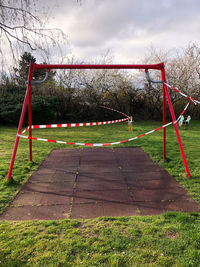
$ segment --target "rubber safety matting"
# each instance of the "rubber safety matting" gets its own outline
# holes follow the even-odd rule
[[[0,218],[6,220],[60,219],[71,218],[92,218],[102,216],[118,216],[147,215],[160,214],[166,211],[173,211],[196,212],[200,212],[200,205],[189,196],[186,190],[183,189],[179,183],[164,170],[152,161],[148,155],[140,148],[87,148],[85,149],[76,149],[54,150],[50,154],[43,162],[35,173],[33,173],[27,182],[21,189],[10,206],[8,207]]]

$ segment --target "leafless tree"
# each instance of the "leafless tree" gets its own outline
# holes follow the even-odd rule
[[[13,1],[5,0],[0,0],[0,51],[2,58],[5,56],[6,52],[12,54],[12,58],[16,60],[19,54],[22,53],[23,49],[24,48],[31,51],[35,50],[39,50],[43,55],[46,60],[46,56],[47,57],[50,47],[58,46],[61,40],[65,37],[61,30],[57,29],[47,29],[45,26],[47,21],[47,17],[39,12],[37,7],[38,1],[36,0],[17,0]]]
[[[148,55],[144,60],[147,63],[156,63],[165,62],[167,83],[169,84],[190,96],[195,97],[198,99],[200,96],[200,48],[199,44],[195,43],[189,43],[186,47],[174,49],[169,50],[171,51],[158,50],[153,47],[150,47]],[[148,91],[148,102],[154,102],[154,105],[161,106],[162,96],[162,84],[160,84],[148,86],[144,89]],[[170,94],[172,102],[176,111],[179,113],[185,104],[185,99],[180,95],[173,91],[169,89]],[[161,80],[160,73],[161,72],[151,71],[151,76],[156,80]],[[193,105],[190,110],[194,108]]]

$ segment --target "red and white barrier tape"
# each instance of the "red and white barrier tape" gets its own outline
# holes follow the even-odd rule
[[[185,94],[178,89],[179,88],[173,87],[165,82],[163,83],[169,88],[177,92],[181,95],[185,97],[186,98],[187,98],[193,102],[195,104],[200,104],[200,101],[196,100],[193,98]]]
[[[64,144],[72,145],[87,146],[97,147],[108,146],[115,145],[123,143],[132,141],[141,137],[155,132],[172,124],[178,123],[178,121],[180,118],[184,113],[188,107],[191,101],[190,99],[189,101],[180,115],[176,121],[168,123],[162,126],[150,131],[140,135],[126,140],[109,143],[96,143],[98,144],[92,143],[85,143],[69,142],[53,140],[49,139],[45,139],[33,137],[25,136],[18,134],[18,136],[23,138],[35,140],[49,142]]]
[[[110,124],[123,122],[128,120],[128,118],[123,118],[125,119],[111,120],[113,121],[96,122],[91,122],[85,123],[87,122],[81,123],[72,123],[60,124],[56,124],[40,125],[32,125],[31,128],[34,129],[48,128],[52,128],[69,127],[73,127],[90,126],[96,126]],[[29,125],[27,128],[23,130],[21,134],[23,134],[29,130]]]
[[[99,106],[105,109],[107,109],[118,113],[123,115],[129,119],[131,117],[126,114],[122,112],[115,109],[104,106]]]

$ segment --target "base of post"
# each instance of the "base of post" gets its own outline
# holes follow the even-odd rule
[[[8,185],[12,185],[16,184],[16,182],[11,175],[9,178],[7,176],[6,183]]]

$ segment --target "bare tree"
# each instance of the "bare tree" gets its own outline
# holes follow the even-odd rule
[[[48,29],[44,27],[48,20],[45,14],[41,14],[37,9],[38,0],[17,0],[13,1],[5,0],[0,0],[0,51],[2,58],[6,54],[5,51],[8,50],[7,52],[11,53],[14,60],[16,60],[20,52],[21,55],[24,48],[31,51],[35,50],[39,50],[43,55],[46,60],[49,51],[49,47],[59,46],[60,40],[65,37],[61,30],[57,29]]]
[[[153,47],[150,47],[148,55],[144,60],[147,63],[154,63],[165,62],[167,83],[177,88],[181,91],[190,96],[194,97],[198,99],[200,96],[200,46],[196,43],[189,43],[186,47],[175,49],[171,49],[170,51],[158,50]],[[162,96],[162,84],[152,85],[145,88],[145,91],[148,92],[148,96],[147,100],[154,105],[158,107],[161,106]],[[169,90],[172,102],[175,110],[178,114],[182,110],[185,105],[186,100],[180,94],[170,89]],[[151,70],[151,75],[154,80],[161,80],[160,72]],[[194,109],[198,110],[198,107],[194,107],[194,105],[191,105],[190,112]]]
[[[186,47],[177,49],[173,49],[169,51],[157,50],[153,47],[150,48],[148,56],[144,60],[145,62],[150,63],[154,63],[163,62],[165,63],[167,80],[169,84],[178,87],[186,92],[191,93],[199,86],[200,70],[200,47],[198,44],[192,43]],[[152,76],[156,79],[161,80],[159,71],[157,74],[152,72]]]

